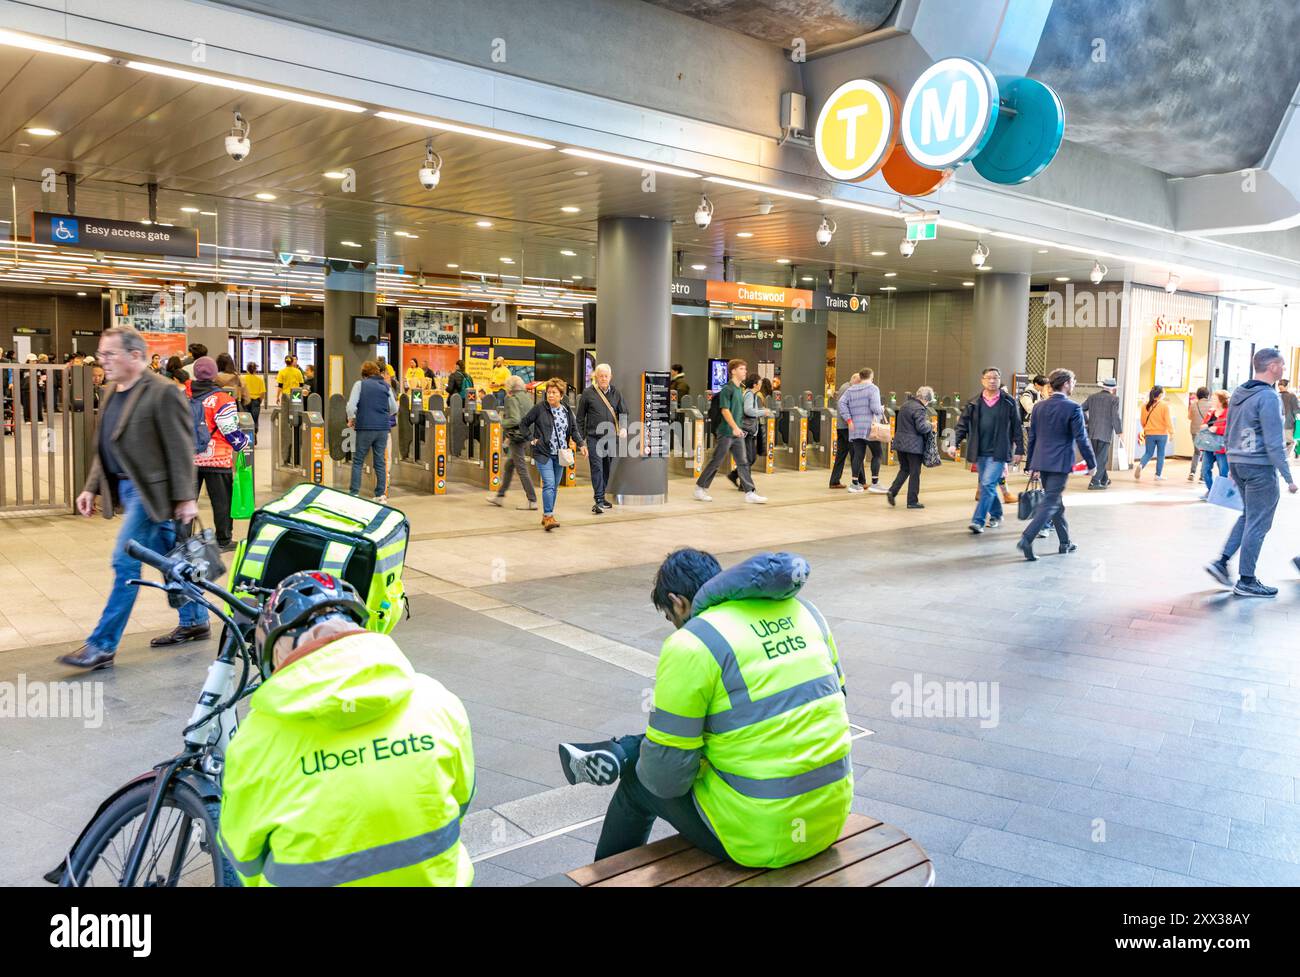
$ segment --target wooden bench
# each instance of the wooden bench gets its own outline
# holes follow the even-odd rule
[[[863,815],[851,814],[835,844],[812,858],[776,869],[748,868],[714,857],[676,835],[598,861],[554,878],[561,884],[595,887],[664,886],[906,886],[923,887],[933,885],[935,871],[925,851],[900,829]]]

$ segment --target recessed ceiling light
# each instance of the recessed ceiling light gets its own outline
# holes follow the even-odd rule
[[[1070,282],[1070,277],[1066,276],[1055,277],[1055,281],[1060,282]]]
[[[310,253],[309,249],[301,248],[303,249],[296,249],[296,253],[302,255],[309,255]]]
[[[260,192],[255,194],[256,199],[266,201],[272,201],[276,199],[276,195],[268,192]]]
[[[1036,252],[1039,254],[1047,254],[1049,253],[1049,249],[1040,249]]]
[[[450,269],[455,269],[459,268],[459,263],[448,263],[446,267]]]
[[[801,280],[807,282],[815,281],[813,276],[802,276]]]
[[[584,169],[576,170],[574,172],[574,176],[584,177],[589,175],[589,171]]]
[[[982,272],[987,272],[993,270],[992,266],[985,265],[978,268],[977,271]]]
[[[693,270],[700,271],[706,270],[707,265],[703,264],[694,264],[691,266]]]
[[[201,211],[200,214],[206,216],[217,216],[217,212],[207,211]]]
[[[80,291],[75,294],[79,297],[84,297],[88,294],[84,291]]]
[[[890,278],[898,276],[896,272],[889,272],[885,273],[883,277]]]
[[[790,259],[786,259],[782,258],[783,259],[776,259],[776,263],[779,264],[786,265],[790,263]]]
[[[583,280],[583,276],[579,275],[574,275],[573,278],[574,281],[579,281]]]
[[[739,238],[749,238],[753,237],[753,232],[742,231],[744,232],[738,232],[736,236]]]
[[[878,257],[886,255],[887,252],[879,250],[874,250],[869,253],[873,256]]]
[[[568,249],[562,249],[560,252],[562,256],[571,257],[576,256],[576,252],[572,250]]]
[[[148,219],[143,219],[140,223],[147,226],[152,224],[152,221]]]
[[[567,205],[561,207],[562,212],[570,214],[575,214],[580,212],[580,208],[576,206]]]
[[[323,173],[323,177],[331,179],[345,179],[347,175],[345,172],[334,170]]]
[[[897,290],[896,286],[882,286],[880,290],[883,291],[892,291]]]
[[[348,240],[343,240],[339,242],[342,246],[353,247],[361,247],[361,245],[355,242]]]
[[[195,207],[180,207],[181,212],[186,213],[199,213],[199,209]]]
[[[60,135],[60,131],[42,127],[28,127],[25,131],[33,136],[44,137],[54,137]]]
[[[975,285],[975,281],[963,281],[961,284],[965,287],[972,287]]]
[[[502,263],[509,264],[513,264],[515,263],[513,258],[504,256],[499,259]]]
[[[476,226],[482,228],[489,228],[493,226],[491,221],[484,220],[476,221]]]

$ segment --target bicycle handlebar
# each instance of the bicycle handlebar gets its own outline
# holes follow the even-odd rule
[[[167,579],[172,579],[174,574],[180,567],[189,565],[178,559],[173,559],[158,553],[142,545],[134,540],[129,540],[126,546],[126,553],[131,557],[158,570]]]
[[[259,609],[251,606],[218,585],[204,578],[193,564],[182,559],[165,556],[142,545],[134,540],[129,540],[125,550],[130,557],[156,569],[161,573],[166,583],[171,586],[192,587],[205,591],[221,599],[234,611],[250,619],[258,617]]]

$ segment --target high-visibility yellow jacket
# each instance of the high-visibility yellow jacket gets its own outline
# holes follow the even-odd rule
[[[853,782],[843,676],[832,635],[817,608],[797,595],[808,573],[807,561],[790,554],[763,554],[718,575],[695,595],[692,618],[663,644],[658,664],[652,712],[636,770],[640,782],[658,796],[673,797],[692,791],[696,805],[733,860],[749,867],[776,867],[809,858],[835,842],[850,812]]]
[[[474,792],[474,765],[468,717],[459,699],[430,677],[418,673],[388,635],[360,631],[340,637],[281,668],[251,696],[249,714],[233,738],[226,757],[220,825],[221,849],[247,885],[308,886],[354,885],[468,886],[474,877],[470,860],[459,839],[460,824]]]

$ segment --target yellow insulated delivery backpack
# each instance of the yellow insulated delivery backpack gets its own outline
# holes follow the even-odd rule
[[[387,634],[396,626],[406,602],[402,576],[410,522],[396,509],[323,486],[302,482],[280,498],[253,512],[247,537],[236,550],[228,586],[235,595],[246,596],[250,585],[272,588],[293,571],[320,569],[351,582],[371,611],[369,630]]]

